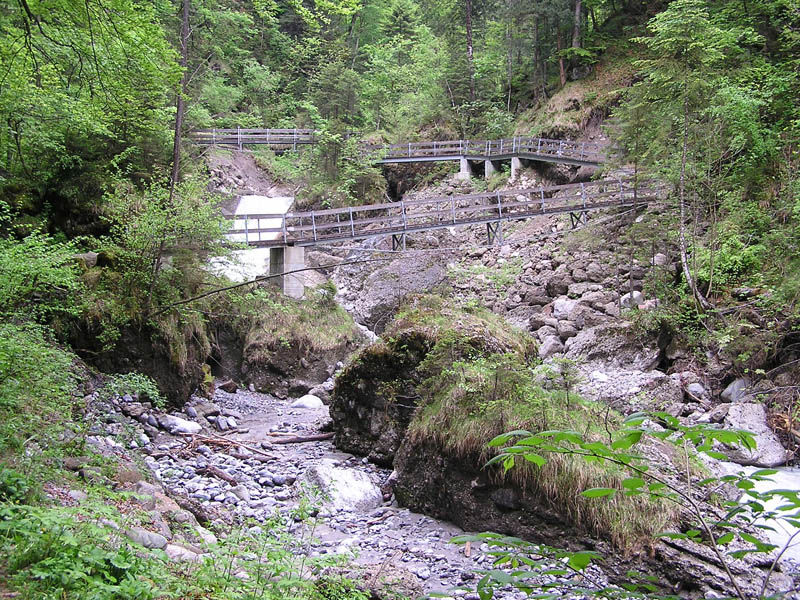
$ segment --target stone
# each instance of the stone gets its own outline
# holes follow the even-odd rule
[[[322,400],[318,397],[310,394],[307,394],[292,402],[290,406],[291,408],[312,409],[316,409],[323,408],[324,404]]]
[[[71,490],[67,493],[69,497],[78,502],[82,502],[88,499],[88,495],[84,492],[80,490]]]
[[[207,418],[211,416],[215,416],[220,414],[220,408],[216,404],[208,403],[201,403],[194,407],[198,415]]]
[[[227,431],[229,428],[228,419],[223,416],[218,416],[215,421],[216,428],[220,431]]]
[[[738,378],[731,382],[723,391],[720,395],[720,397],[723,401],[731,403],[745,401],[752,398],[747,392],[747,391],[751,384],[750,378]]]
[[[383,495],[380,489],[372,482],[367,474],[361,471],[338,467],[336,462],[330,459],[324,459],[317,464],[309,468],[302,476],[302,481],[318,488],[330,499],[325,502],[334,509],[362,512],[370,511],[383,504]]]
[[[230,494],[231,493],[239,499],[246,502],[250,502],[250,493],[247,487],[243,485],[238,485],[230,490]]]
[[[686,391],[694,398],[700,400],[704,400],[708,393],[704,386],[698,382],[694,382],[687,385]]]
[[[578,330],[574,323],[570,321],[560,321],[557,330],[559,337],[562,341],[566,341],[568,339],[577,335]]]
[[[197,562],[201,560],[201,555],[179,544],[166,544],[164,550],[170,560],[174,562]]]
[[[198,423],[184,419],[171,415],[161,415],[158,419],[158,425],[172,434],[197,434],[203,429]]]
[[[168,541],[166,537],[158,533],[152,532],[140,527],[134,527],[127,530],[125,534],[131,541],[146,548],[153,549],[164,549],[167,545]]]
[[[635,291],[624,294],[621,298],[620,302],[623,307],[629,309],[636,308],[644,302],[644,295],[639,291]]]
[[[212,532],[205,528],[199,525],[195,525],[195,530],[198,536],[202,539],[205,544],[210,545],[216,544],[218,541],[216,536]]]
[[[184,411],[190,418],[195,419],[199,416],[198,415],[197,411],[194,407],[190,406],[186,407]]]
[[[230,428],[235,429],[239,426],[234,416],[228,416],[227,419],[228,424]]]
[[[735,447],[725,446],[722,450],[730,460],[741,465],[750,465],[769,468],[782,465],[786,462],[787,454],[776,434],[768,427],[766,409],[762,404],[746,402],[742,402],[729,405],[728,412],[723,421],[724,425],[729,428],[746,430],[754,434],[756,445],[755,450],[749,450],[743,447]]]
[[[656,266],[664,266],[669,264],[669,259],[664,253],[658,253],[653,256],[652,264]]]
[[[596,370],[590,374],[590,380],[600,383],[605,383],[609,381],[609,376],[604,373],[600,371]]]
[[[564,346],[559,338],[552,335],[544,339],[539,349],[539,356],[542,360],[555,354],[564,352]]]
[[[218,385],[217,387],[225,392],[233,394],[238,390],[238,386],[234,381],[229,379]]]
[[[553,317],[560,320],[568,319],[572,311],[579,305],[576,301],[565,298],[557,298],[553,303]]]

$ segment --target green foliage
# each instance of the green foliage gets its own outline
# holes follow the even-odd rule
[[[9,319],[13,317],[45,320],[58,316],[79,314],[83,287],[78,276],[78,265],[73,256],[77,250],[77,244],[58,242],[46,234],[34,232],[19,240],[0,237],[0,318]]]
[[[15,504],[27,500],[31,493],[32,487],[27,477],[13,469],[7,468],[0,468],[0,504],[4,503]]]
[[[756,529],[770,529],[774,526],[800,530],[800,491],[781,490],[763,493],[755,492],[755,482],[767,480],[778,471],[763,468],[748,476],[743,473],[718,477],[698,476],[690,470],[684,473],[672,473],[667,465],[652,463],[642,448],[651,440],[674,445],[677,452],[685,456],[688,470],[690,453],[702,453],[714,459],[726,459],[717,449],[718,444],[754,449],[754,435],[745,431],[722,430],[706,424],[686,426],[667,413],[657,413],[648,416],[638,414],[627,417],[622,428],[610,433],[608,440],[593,439],[573,430],[554,430],[535,433],[521,430],[505,433],[494,438],[488,446],[503,449],[488,462],[501,465],[504,470],[519,468],[518,459],[527,459],[543,469],[551,461],[564,456],[576,457],[590,464],[609,464],[620,468],[624,474],[615,486],[589,487],[580,492],[581,496],[593,502],[603,503],[622,497],[645,497],[682,506],[689,511],[696,524],[682,527],[681,531],[660,532],[658,536],[705,546],[712,551],[728,576],[730,585],[739,600],[748,599],[729,567],[730,561],[752,554],[770,554],[776,547],[754,535]],[[482,598],[491,598],[497,588],[508,584],[530,593],[535,590],[546,592],[553,587],[552,583],[536,583],[536,575],[580,573],[601,556],[593,552],[569,552],[493,534],[455,537],[454,542],[485,541],[494,547],[495,567],[526,565],[525,570],[508,573],[495,569],[484,571],[477,587]],[[699,498],[704,492],[728,484],[744,493],[745,501],[724,501],[722,514],[705,510]],[[647,597],[661,589],[656,578],[643,583],[634,578],[630,583],[581,591],[604,597],[609,594],[627,596],[629,591]],[[772,567],[761,582],[759,599],[767,596]],[[764,557],[774,564],[778,556]],[[777,505],[768,502],[778,499]]]
[[[165,399],[153,379],[146,375],[139,373],[133,372],[125,374],[112,374],[106,377],[106,381],[102,391],[104,396],[110,397],[127,395],[131,395],[152,403],[157,407],[163,409],[166,403]]]
[[[0,388],[0,456],[14,449],[19,450],[34,441],[45,448],[58,438],[62,428],[71,415],[71,400],[70,396],[76,377],[73,367],[74,356],[56,347],[43,327],[32,325],[19,325],[8,323],[0,323],[0,380],[4,383]]]

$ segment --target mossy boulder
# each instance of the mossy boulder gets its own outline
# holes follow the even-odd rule
[[[505,353],[517,355],[523,360],[535,356],[535,344],[530,337],[508,325],[495,315],[484,310],[459,308],[436,296],[413,296],[386,330],[381,340],[362,350],[338,376],[332,395],[331,414],[337,434],[336,443],[341,450],[367,456],[377,464],[389,467],[422,398],[419,389],[433,367],[428,363],[445,348],[449,354],[438,359],[451,364],[463,356]]]

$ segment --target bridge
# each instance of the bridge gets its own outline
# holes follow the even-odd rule
[[[460,161],[459,177],[466,180],[473,175],[473,162],[483,162],[484,174],[487,178],[496,171],[500,162],[511,160],[511,178],[514,179],[525,161],[557,162],[580,166],[594,166],[604,162],[606,155],[601,144],[521,136],[494,140],[459,140],[424,142],[414,142],[399,144],[374,144],[362,143],[362,149],[378,164],[444,161]],[[236,129],[199,130],[191,133],[191,137],[196,144],[235,147],[242,150],[245,145],[266,145],[276,150],[296,150],[300,146],[317,144],[318,140],[317,132],[309,129]]]
[[[502,226],[504,222],[544,215],[570,214],[573,227],[586,220],[588,212],[612,208],[634,207],[646,204],[658,198],[661,186],[658,182],[627,179],[613,179],[583,183],[430,198],[342,208],[280,214],[242,214],[228,217],[234,222],[228,236],[232,241],[243,242],[249,246],[270,248],[270,274],[278,274],[304,268],[304,247],[391,235],[394,249],[405,248],[406,235],[445,228],[473,225],[485,225],[490,245],[502,241]],[[283,277],[283,288],[286,294],[298,297],[303,295],[302,277],[290,274]]]

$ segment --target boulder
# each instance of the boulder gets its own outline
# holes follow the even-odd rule
[[[553,317],[560,320],[568,319],[573,310],[579,305],[575,300],[571,300],[567,298],[557,298],[553,303]]]
[[[559,321],[558,327],[557,329],[559,337],[562,341],[566,340],[577,335],[578,330],[574,323],[570,321]]]
[[[337,467],[337,461],[325,459],[310,468],[302,475],[302,481],[317,487],[328,497],[327,504],[335,509],[362,512],[367,512],[383,504],[383,495],[380,489],[372,482],[367,474],[361,471]]]
[[[558,337],[551,335],[544,339],[539,349],[539,356],[542,360],[555,354],[564,352],[564,345]]]
[[[751,382],[749,378],[738,378],[731,382],[723,391],[720,395],[721,399],[726,402],[744,402],[752,400],[752,396],[747,393],[751,385]]]
[[[644,302],[644,295],[639,291],[635,291],[624,294],[621,298],[620,302],[623,307],[629,309],[636,308]]]
[[[768,427],[766,409],[762,404],[746,402],[729,405],[728,412],[723,421],[724,425],[729,428],[746,430],[754,434],[756,445],[755,450],[749,450],[743,447],[731,447],[725,446],[722,450],[730,460],[741,465],[751,465],[759,467],[773,467],[783,465],[787,459],[787,454],[776,434]]]
[[[170,560],[174,562],[197,562],[201,560],[201,555],[179,544],[167,544],[164,548],[165,552]]]
[[[171,415],[160,415],[158,418],[158,425],[172,434],[197,434],[203,429],[198,423],[175,416]]]
[[[146,548],[153,549],[162,549],[166,547],[168,542],[166,537],[158,533],[152,532],[140,527],[134,527],[127,530],[125,534],[131,541]]]
[[[312,409],[319,409],[324,407],[323,401],[319,397],[309,394],[307,394],[292,402],[290,406],[291,408]]]
[[[232,394],[236,392],[238,388],[237,384],[232,380],[229,379],[218,385],[217,387],[222,390],[228,393]]]

